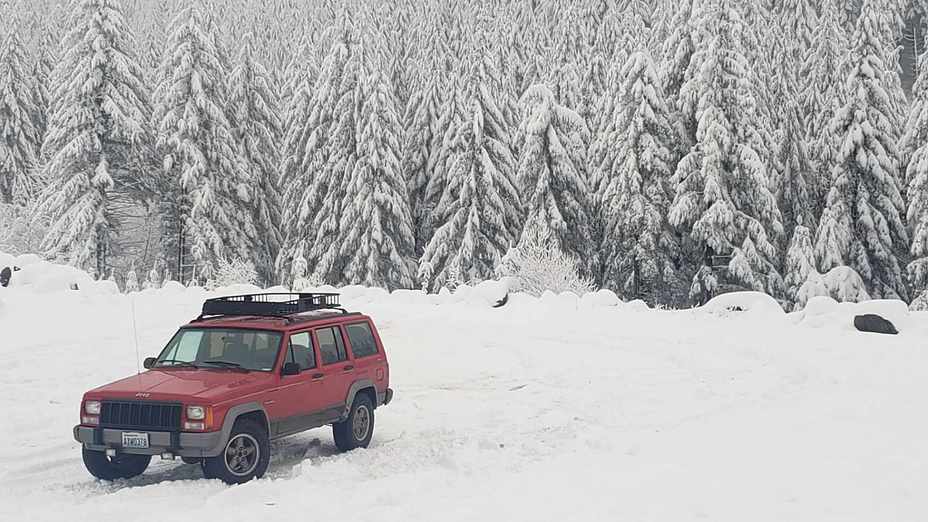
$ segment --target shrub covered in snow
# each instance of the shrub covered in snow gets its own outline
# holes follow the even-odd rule
[[[859,302],[871,299],[863,281],[854,269],[846,266],[840,266],[832,269],[825,275],[819,274],[816,270],[810,273],[807,280],[797,291],[795,302],[795,310],[801,310],[811,298],[817,296],[828,296],[840,302]]]
[[[911,302],[909,309],[911,311],[928,311],[928,290],[924,291]]]
[[[519,246],[511,248],[503,259],[498,271],[499,275],[510,280],[510,288],[514,291],[520,291],[539,296],[547,290],[559,294],[566,291],[572,292],[580,296],[595,289],[592,281],[580,275],[580,262],[562,251],[546,232],[538,232],[533,234],[524,234]]]
[[[255,266],[252,262],[239,259],[232,260],[220,259],[217,268],[212,277],[207,280],[206,287],[209,290],[236,285],[255,285],[258,279],[258,277]]]

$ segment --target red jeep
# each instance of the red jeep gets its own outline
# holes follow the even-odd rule
[[[188,464],[200,463],[205,476],[237,484],[265,474],[269,461],[269,441],[331,423],[336,445],[342,451],[368,446],[373,434],[375,408],[390,403],[389,368],[383,345],[371,319],[359,313],[349,313],[339,307],[337,294],[260,294],[207,299],[200,316],[179,330],[158,356],[145,359],[145,372],[86,392],[81,403],[81,423],[73,429],[75,439],[82,443],[83,461],[91,474],[105,481],[141,475],[154,454],[170,460],[179,456]]]

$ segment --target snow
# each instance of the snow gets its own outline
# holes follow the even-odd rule
[[[390,355],[394,403],[377,411],[377,426],[371,448],[339,455],[326,428],[277,441],[267,477],[236,488],[202,478],[198,467],[155,459],[144,476],[111,484],[96,481],[85,471],[71,433],[83,391],[134,372],[144,357],[156,354],[178,325],[196,316],[204,299],[219,294],[175,285],[128,294],[58,290],[31,283],[0,290],[1,404],[9,419],[0,425],[0,520],[57,521],[61,520],[134,521],[221,519],[225,521],[311,517],[322,520],[608,520],[827,521],[918,520],[928,511],[928,499],[918,491],[928,478],[928,421],[918,413],[928,382],[928,313],[909,313],[896,301],[835,304],[822,296],[811,299],[800,322],[788,321],[776,302],[757,293],[729,294],[697,310],[663,311],[621,304],[606,292],[581,296],[512,294],[506,306],[492,309],[479,286],[466,299],[353,287],[342,289],[346,307],[373,315]],[[846,319],[863,311],[880,313],[901,324],[898,337],[856,333]],[[137,357],[131,322],[134,308],[139,346]],[[737,305],[748,312],[713,313]],[[218,292],[241,293],[251,287],[230,287]]]
[[[734,312],[748,312],[754,314],[759,314],[773,316],[783,315],[784,311],[780,304],[774,299],[768,295],[758,292],[733,292],[720,295],[710,300],[703,308],[705,311],[718,314],[726,314]]]

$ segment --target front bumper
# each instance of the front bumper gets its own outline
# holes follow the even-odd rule
[[[97,428],[79,425],[74,427],[73,432],[75,440],[89,450],[103,451],[109,448],[115,448],[119,453],[154,455],[160,455],[167,452],[184,457],[211,457],[221,454],[223,447],[222,432],[189,433],[181,432],[175,434],[171,432],[104,428]],[[122,448],[122,436],[122,432],[149,433],[149,448]]]

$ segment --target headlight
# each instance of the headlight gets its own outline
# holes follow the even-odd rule
[[[205,408],[202,406],[188,406],[186,410],[187,415],[187,419],[192,420],[203,420],[205,417]]]
[[[84,407],[85,413],[92,415],[99,415],[101,410],[101,401],[86,401]]]

